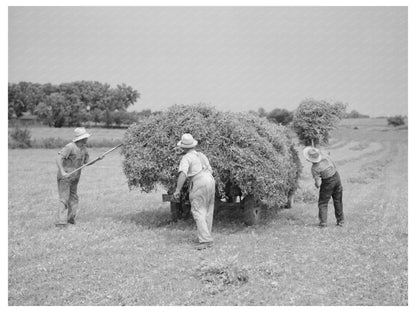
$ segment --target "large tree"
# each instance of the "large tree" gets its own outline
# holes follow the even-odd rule
[[[139,98],[140,94],[130,86],[124,84],[118,85],[113,89],[109,84],[94,81],[76,81],[68,83],[62,83],[58,85],[47,84],[41,85],[28,82],[20,82],[16,84],[9,83],[8,96],[8,115],[10,119],[15,114],[18,118],[26,111],[37,114],[41,120],[52,126],[60,127],[64,126],[78,126],[87,120],[95,122],[102,121],[109,127],[114,121],[112,114],[116,111],[123,112]],[[116,122],[121,122],[119,117]]]
[[[28,82],[21,82],[17,83],[8,83],[8,97],[9,117],[11,117],[10,114],[12,112],[18,117],[22,116],[24,112],[29,112],[33,114],[37,105],[43,100],[44,94],[41,85]]]
[[[49,125],[60,128],[60,127],[64,126],[66,119],[67,113],[66,111],[67,107],[66,98],[62,94],[58,93],[53,93],[45,97],[45,102],[38,106],[38,116]]]

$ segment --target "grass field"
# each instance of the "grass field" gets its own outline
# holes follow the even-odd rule
[[[39,127],[33,127],[29,128],[33,139],[39,139],[52,137],[57,138],[65,139],[69,141],[73,139],[74,135],[74,128],[61,128]],[[88,128],[87,130],[91,135],[91,139],[99,140],[108,139],[122,139],[126,129],[117,129],[95,128]]]
[[[169,205],[161,200],[162,190],[149,194],[128,190],[122,170],[122,157],[116,152],[83,171],[79,186],[80,208],[76,225],[63,230],[54,228],[54,218],[58,202],[54,158],[58,150],[9,150],[9,208],[8,212],[9,256],[9,305],[308,305],[408,305],[408,188],[407,129],[387,127],[386,120],[366,119],[353,121],[347,120],[335,131],[327,149],[338,165],[344,188],[344,209],[346,224],[343,228],[336,227],[332,204],[329,209],[329,227],[324,229],[318,228],[316,193],[310,173],[310,164],[305,163],[294,208],[266,212],[260,225],[246,228],[238,211],[220,211],[214,220],[213,234],[215,241],[214,248],[202,251],[194,250],[193,243],[196,237],[196,228],[193,220],[170,223]],[[106,149],[90,149],[91,157],[97,156]]]

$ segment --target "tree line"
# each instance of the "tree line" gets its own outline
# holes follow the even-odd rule
[[[56,85],[49,83],[43,84],[27,82],[8,83],[8,118],[20,117],[27,112],[38,117],[39,121],[51,127],[79,126],[88,122],[103,125],[109,127],[113,125],[130,124],[144,116],[148,116],[153,112],[149,109],[138,112],[127,112],[127,108],[132,105],[140,98],[140,94],[130,86],[122,84],[113,88],[108,84],[95,81],[77,81]],[[268,112],[263,108],[259,108],[256,114],[278,124],[287,125],[293,122],[294,111],[278,108]],[[369,118],[369,115],[363,115],[354,110],[347,114],[344,109],[343,118]]]
[[[140,98],[140,94],[130,86],[124,84],[118,85],[113,89],[109,84],[93,81],[74,81],[76,82],[64,83],[57,85],[49,83],[43,84],[27,82],[11,83],[8,84],[8,118],[20,117],[27,112],[38,117],[41,122],[52,127],[73,126],[78,126],[86,122],[102,123],[108,126],[115,124],[119,125],[123,123],[128,124],[138,119],[138,115],[151,115],[151,110],[145,110],[139,113],[135,112],[127,112],[127,108],[135,103]]]
[[[273,122],[283,125],[287,125],[292,123],[294,117],[295,111],[290,111],[286,109],[276,108],[268,112],[264,108],[260,107],[257,111],[252,111],[250,112],[255,113],[261,117],[264,117]],[[351,110],[348,114],[344,109],[341,114],[340,118],[352,119],[353,118],[370,118],[369,115],[362,114],[355,110]]]

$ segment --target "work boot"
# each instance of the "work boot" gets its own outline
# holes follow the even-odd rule
[[[341,221],[337,221],[337,226],[343,227],[342,226],[344,225],[344,221],[342,219]]]
[[[73,224],[71,225],[75,225],[75,219],[74,218],[70,218],[68,221],[68,223]]]
[[[197,250],[201,250],[205,249],[210,248],[213,246],[213,242],[201,242],[203,243],[199,243],[196,247]]]
[[[320,222],[319,224],[320,225],[318,226],[322,228],[327,227],[327,223],[325,222]]]

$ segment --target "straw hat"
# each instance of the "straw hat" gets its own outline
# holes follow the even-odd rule
[[[187,133],[186,133],[182,135],[181,142],[180,140],[177,144],[178,147],[185,148],[189,148],[187,149],[195,147],[198,143],[198,141],[193,138],[191,134]]]
[[[322,156],[319,150],[316,148],[309,146],[303,150],[304,157],[308,160],[313,163],[317,163],[321,161],[322,157]]]
[[[85,128],[81,127],[79,128],[77,128],[74,130],[75,134],[75,139],[74,137],[73,142],[76,142],[83,139],[90,137],[90,136],[89,132],[88,134]]]

